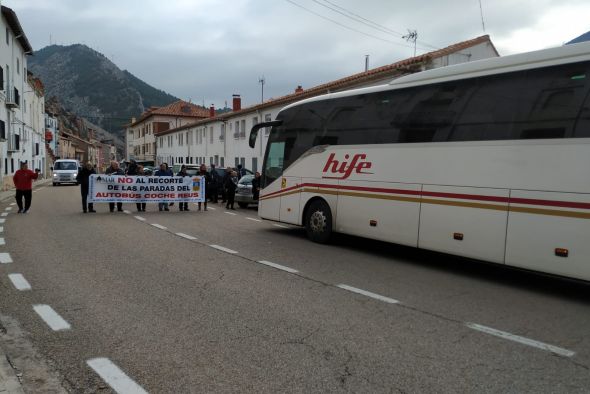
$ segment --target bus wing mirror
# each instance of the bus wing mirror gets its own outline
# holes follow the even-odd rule
[[[282,120],[276,120],[274,121],[259,123],[253,126],[250,133],[249,140],[249,146],[254,149],[258,134],[258,133],[261,128],[272,127],[278,126],[282,124]]]

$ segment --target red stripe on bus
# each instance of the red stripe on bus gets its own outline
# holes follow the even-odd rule
[[[505,203],[560,207],[580,209],[590,209],[590,203],[549,200],[520,198],[512,198],[497,196],[493,196],[453,193],[437,192],[421,191],[402,189],[395,189],[368,187],[339,185],[330,184],[308,183],[297,185],[275,192],[263,196],[261,197],[266,198],[304,187],[314,187],[328,189],[347,190],[371,192],[391,194],[398,194],[459,199],[485,201],[489,201]]]

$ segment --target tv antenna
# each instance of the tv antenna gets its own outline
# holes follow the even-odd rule
[[[408,34],[407,34],[401,37],[404,39],[408,42],[413,42],[414,46],[414,58],[416,55],[416,44],[418,35],[417,30],[409,30],[408,28]]]
[[[261,85],[261,103],[265,102],[264,101],[264,91],[265,79],[264,75],[261,77],[259,77],[258,83],[262,84]]]

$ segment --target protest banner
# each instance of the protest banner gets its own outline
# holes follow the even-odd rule
[[[150,203],[173,202],[205,202],[205,177],[199,176],[175,177],[141,176],[127,176],[96,174],[92,174],[89,179],[89,202],[95,203],[104,202],[130,202],[137,203],[141,202]]]

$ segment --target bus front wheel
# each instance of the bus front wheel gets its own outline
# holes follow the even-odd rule
[[[326,243],[329,241],[332,231],[332,214],[329,206],[324,200],[316,200],[311,203],[307,210],[305,220],[305,226],[308,238],[314,242],[321,243]]]

